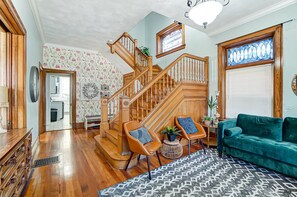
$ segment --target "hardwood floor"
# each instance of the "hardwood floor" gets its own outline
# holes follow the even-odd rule
[[[137,166],[127,170],[127,171],[115,169],[110,166],[103,155],[96,150],[94,136],[99,135],[99,130],[88,130],[88,133],[83,129],[75,129],[71,130],[47,132],[40,136],[40,144],[34,159],[61,155],[61,162],[57,164],[36,168],[35,169],[25,194],[25,196],[93,196],[98,196],[97,191],[113,185],[128,179],[147,172],[147,167],[145,159],[141,160]],[[151,160],[151,168],[154,169],[159,166],[156,155]],[[198,144],[193,144],[191,150],[193,152],[201,148]],[[161,156],[161,160],[163,165],[172,161]],[[183,156],[187,154],[187,147],[184,147],[184,152]]]

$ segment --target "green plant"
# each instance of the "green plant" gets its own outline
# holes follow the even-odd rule
[[[176,135],[181,136],[180,132],[182,132],[175,127],[177,126],[169,127],[171,126],[167,126],[165,129],[166,130],[161,131],[161,134],[174,135]]]
[[[212,114],[213,110],[217,105],[217,100],[213,98],[213,96],[211,96],[211,97],[208,101],[208,106],[210,109],[210,117],[212,117]]]
[[[147,47],[141,46],[140,49],[146,56],[150,56],[149,48]]]
[[[204,116],[203,120],[206,121],[211,121],[212,119],[212,117],[208,116]]]

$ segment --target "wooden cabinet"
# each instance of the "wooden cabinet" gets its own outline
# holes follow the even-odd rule
[[[16,129],[0,135],[0,197],[11,197],[20,196],[25,185],[29,178],[31,172],[32,158],[32,152],[31,148],[32,138],[31,130],[29,131],[26,129]]]

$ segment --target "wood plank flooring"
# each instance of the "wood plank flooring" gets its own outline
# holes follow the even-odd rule
[[[96,149],[93,137],[99,134],[99,130],[88,130],[87,132],[83,129],[74,129],[72,130],[68,130],[48,132],[45,133],[40,136],[40,144],[34,159],[49,157],[59,155],[61,156],[61,162],[53,165],[36,168],[35,169],[24,196],[52,196],[56,197],[61,196],[98,196],[97,191],[113,185],[128,179],[147,172],[147,165],[145,159],[141,160],[137,166],[127,170],[128,171],[113,169],[107,162],[104,156]],[[159,166],[156,155],[151,160],[151,168],[154,169]],[[162,165],[173,161],[161,156]],[[198,144],[193,144],[191,150],[193,152],[201,148]],[[184,147],[184,155],[186,155],[188,151],[187,147]]]

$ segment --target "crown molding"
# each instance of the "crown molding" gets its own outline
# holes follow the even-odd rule
[[[241,18],[237,20],[233,23],[222,28],[220,28],[214,31],[209,32],[208,35],[210,36],[214,36],[219,34],[236,27],[247,23],[272,13],[282,9],[291,5],[297,3],[297,0],[287,0],[278,3],[266,8],[254,13],[247,16],[243,18]]]
[[[29,4],[31,8],[35,21],[35,23],[39,32],[43,45],[45,42],[45,35],[43,27],[41,23],[40,16],[36,3],[36,0],[29,0]]]

